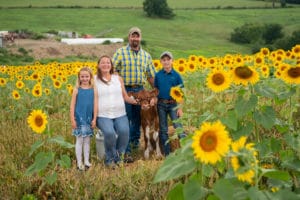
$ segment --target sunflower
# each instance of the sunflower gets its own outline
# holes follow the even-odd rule
[[[267,56],[269,56],[270,52],[271,51],[267,48],[261,48],[260,50],[260,54],[261,54],[266,57]]]
[[[229,73],[223,70],[214,70],[207,76],[206,83],[207,87],[211,89],[212,91],[216,92],[220,92],[225,90],[229,88],[231,83],[231,81]]]
[[[194,62],[188,61],[186,65],[187,65],[187,68],[189,72],[194,72],[198,69],[197,68]]]
[[[265,78],[268,78],[270,73],[270,69],[268,65],[262,65],[260,68],[262,76]]]
[[[40,110],[33,110],[28,117],[27,120],[28,123],[30,128],[35,132],[38,133],[42,133],[45,129],[48,122],[47,119],[47,115]]]
[[[170,91],[170,96],[175,100],[177,101],[175,102],[181,103],[183,100],[183,94],[182,89],[178,86],[174,87],[172,87]]]
[[[240,67],[235,67],[232,72],[233,76],[233,82],[237,85],[241,84],[245,85],[245,86],[249,84],[249,83],[254,84],[259,81],[259,75],[257,71],[254,68],[246,66],[242,66]]]
[[[300,44],[297,44],[299,45],[295,45],[292,49],[292,52],[296,55],[300,56]]]
[[[300,66],[296,66],[294,67],[290,66],[282,72],[282,78],[286,83],[291,84],[300,84]]]
[[[177,71],[182,75],[186,73],[186,64],[177,64],[179,65],[174,65],[175,70]]]
[[[192,139],[193,139],[192,146],[194,152],[195,158],[200,160],[202,162],[208,164],[208,163],[213,164],[214,164],[222,159],[221,158],[229,151],[229,148],[231,141],[229,134],[225,129],[225,126],[219,121],[217,121],[213,123],[205,122],[201,125],[200,130],[196,130]]]
[[[264,60],[263,56],[262,56],[258,54],[257,54],[254,59],[255,66],[260,66],[264,64]]]
[[[37,84],[33,87],[32,91],[31,91],[33,96],[36,97],[41,97],[42,95],[42,88],[40,84]]]
[[[53,86],[58,89],[61,88],[62,85],[60,81],[56,80],[53,82]]]
[[[51,91],[49,88],[46,88],[45,87],[44,92],[47,96],[50,95]]]
[[[22,89],[24,86],[25,85],[23,81],[19,80],[16,82],[16,86],[18,89]]]
[[[0,86],[5,86],[7,82],[8,81],[4,78],[0,78]]]
[[[162,64],[161,66],[160,60],[156,59],[157,60],[153,60],[153,65],[154,65],[156,70],[159,71],[161,68],[162,70]]]
[[[13,90],[12,95],[15,100],[19,100],[21,96],[20,95],[18,91],[17,90]]]
[[[255,176],[255,172],[253,169],[257,162],[256,156],[257,154],[256,150],[253,148],[254,144],[255,143],[249,143],[245,145],[247,138],[248,137],[242,136],[241,138],[231,144],[232,150],[235,155],[231,159],[231,164],[235,174],[240,181],[244,182],[253,183],[253,180]]]

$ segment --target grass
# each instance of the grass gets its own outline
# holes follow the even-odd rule
[[[65,0],[53,0],[49,1],[31,0],[16,0],[12,1],[0,0],[1,7],[45,7],[62,6],[69,7],[67,6],[90,7],[100,7],[104,8],[106,7],[129,8],[142,8],[144,0],[132,0],[128,1],[124,0],[112,0],[108,1],[98,0],[88,0],[84,1],[80,0],[71,0],[73,1]],[[174,9],[182,9],[189,8],[193,9],[198,8],[217,8],[236,7],[240,8],[249,7],[272,7],[272,1],[241,0],[228,0],[224,1],[220,0],[188,0],[184,1],[172,0],[168,0],[167,2],[170,7]],[[275,6],[279,7],[280,6],[279,2],[276,2]]]
[[[289,34],[300,26],[299,20],[300,16],[299,8],[275,9],[237,9],[231,10],[227,9],[199,10],[175,10],[177,16],[172,20],[153,19],[147,18],[141,9],[36,9],[2,9],[0,13],[0,30],[30,29],[35,32],[44,32],[52,30],[75,31],[81,33],[88,33],[96,36],[100,33],[110,30],[102,37],[117,37],[126,38],[129,27],[134,26],[138,26],[142,29],[143,35],[143,39],[147,42],[145,47],[152,54],[153,58],[158,58],[161,52],[167,49],[173,52],[176,58],[181,57],[186,57],[192,54],[208,56],[221,56],[227,53],[234,53],[251,54],[250,47],[243,45],[234,44],[229,41],[230,35],[234,28],[238,27],[247,22],[258,23],[280,23],[284,28],[284,32]]]
[[[37,175],[30,177],[24,175],[26,168],[33,163],[32,158],[28,156],[30,147],[35,141],[40,140],[42,136],[31,132],[28,127],[25,120],[18,120],[14,121],[1,121],[0,140],[0,148],[1,152],[0,157],[0,187],[1,199],[21,199],[26,194],[34,194],[39,199],[50,199],[54,198],[59,199],[143,199],[163,199],[167,192],[171,183],[152,184],[153,177],[161,162],[156,160],[142,161],[138,152],[135,163],[121,167],[115,170],[106,168],[103,163],[96,155],[96,149],[94,139],[91,145],[91,160],[93,165],[88,172],[81,172],[77,171],[75,161],[75,154],[73,149],[65,150],[71,157],[73,161],[72,169],[62,169],[58,170],[58,180],[51,186],[41,187],[41,179]],[[51,126],[56,127],[55,131],[70,141],[74,140],[69,131],[71,129],[68,124],[65,128],[64,119],[68,118],[62,113],[50,116]]]

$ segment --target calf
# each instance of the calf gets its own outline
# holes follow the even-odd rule
[[[150,91],[142,90],[136,93],[129,93],[129,96],[133,96],[141,106],[141,124],[144,137],[145,147],[144,155],[145,159],[149,159],[150,155],[151,152],[155,152],[158,158],[162,157],[161,148],[159,140],[159,126],[158,115],[156,105],[151,105],[150,102],[153,98],[156,104],[156,98],[158,93],[158,89],[155,89]]]

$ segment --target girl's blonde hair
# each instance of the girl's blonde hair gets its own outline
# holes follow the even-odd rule
[[[88,67],[82,67],[79,71],[77,77],[76,86],[74,87],[78,88],[81,84],[80,79],[80,73],[84,71],[88,72],[90,76],[89,86],[90,85],[92,87],[94,87],[94,79],[92,70]]]

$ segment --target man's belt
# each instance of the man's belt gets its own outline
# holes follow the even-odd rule
[[[138,88],[144,86],[142,85],[125,85],[125,87],[130,88]]]
[[[171,104],[176,104],[176,101],[172,99],[158,99],[159,104],[160,103]]]

